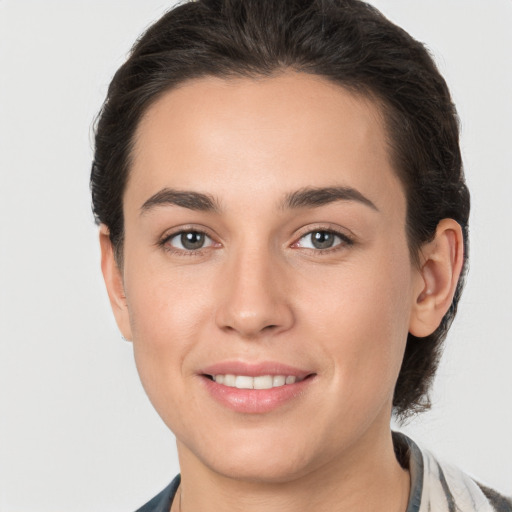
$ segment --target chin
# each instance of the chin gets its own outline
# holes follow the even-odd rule
[[[195,445],[200,449],[193,450],[196,461],[223,477],[251,483],[283,483],[292,481],[305,475],[321,464],[326,454],[322,457],[314,456],[315,451],[307,435],[302,443],[297,437],[292,438],[288,435],[270,435],[261,431],[256,435],[243,435],[239,432],[232,431],[223,436],[215,436],[209,439],[203,439],[203,443]],[[192,452],[183,447],[179,452]]]
[[[253,483],[269,484],[274,483],[276,484],[290,482],[295,480],[308,473],[308,464],[303,460],[298,461],[292,460],[288,457],[277,458],[273,457],[269,460],[268,454],[264,454],[263,456],[243,459],[230,460],[226,457],[221,461],[216,461],[210,465],[210,469],[226,478]]]

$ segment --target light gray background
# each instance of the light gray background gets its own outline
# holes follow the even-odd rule
[[[113,321],[100,274],[97,234],[90,211],[88,180],[91,157],[91,122],[105,95],[107,83],[139,33],[173,3],[159,0],[113,1],[0,0],[0,512],[36,511],[111,512],[133,510],[167,483],[178,470],[173,438],[149,404],[138,381],[129,344],[123,342]],[[462,119],[462,144],[468,181],[472,192],[471,271],[458,316],[451,333],[434,391],[435,408],[404,429],[423,445],[504,492],[512,494],[512,338],[510,331],[512,303],[511,240],[512,84],[512,4],[511,0],[374,0],[386,15],[429,45],[450,86]]]

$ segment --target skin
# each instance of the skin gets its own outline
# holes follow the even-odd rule
[[[101,228],[102,267],[115,316],[123,335],[133,343],[137,367],[146,392],[165,423],[176,435],[182,478],[181,511],[231,510],[405,511],[411,481],[394,456],[390,430],[391,402],[409,331],[423,337],[436,328],[450,304],[462,263],[462,234],[457,222],[446,218],[439,224],[435,240],[422,248],[419,267],[411,261],[405,230],[406,198],[390,162],[385,130],[378,106],[318,77],[287,72],[273,78],[224,80],[210,77],[191,81],[165,94],[148,109],[138,128],[130,175],[124,198],[125,238],[123,268],[117,267],[105,225]],[[224,407],[206,393],[198,371],[206,365],[226,360],[250,362],[277,361],[315,373],[303,394],[265,414],[244,414]],[[320,206],[282,207],[287,194],[309,187],[346,187],[357,190],[375,206],[354,199],[338,200]],[[153,195],[167,188],[209,194],[219,203],[216,211],[202,211],[168,203],[141,208]],[[206,245],[197,252],[179,246],[179,231],[206,231]],[[339,231],[330,250],[313,247],[310,232]]]

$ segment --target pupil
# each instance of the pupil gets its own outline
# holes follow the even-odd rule
[[[312,243],[315,248],[320,249],[324,249],[332,247],[334,240],[334,236],[332,233],[325,231],[319,231],[312,234]]]
[[[204,243],[204,234],[197,232],[189,232],[185,233],[182,233],[181,238],[181,242],[183,247],[187,249],[193,250],[198,249],[202,247]]]

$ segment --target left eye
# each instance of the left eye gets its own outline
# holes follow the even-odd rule
[[[213,245],[212,239],[202,232],[198,231],[183,231],[168,238],[166,243],[177,249],[188,251],[199,250]]]
[[[324,249],[328,249],[349,241],[347,239],[332,231],[324,230],[316,230],[308,233],[299,239],[295,246],[319,250]]]

